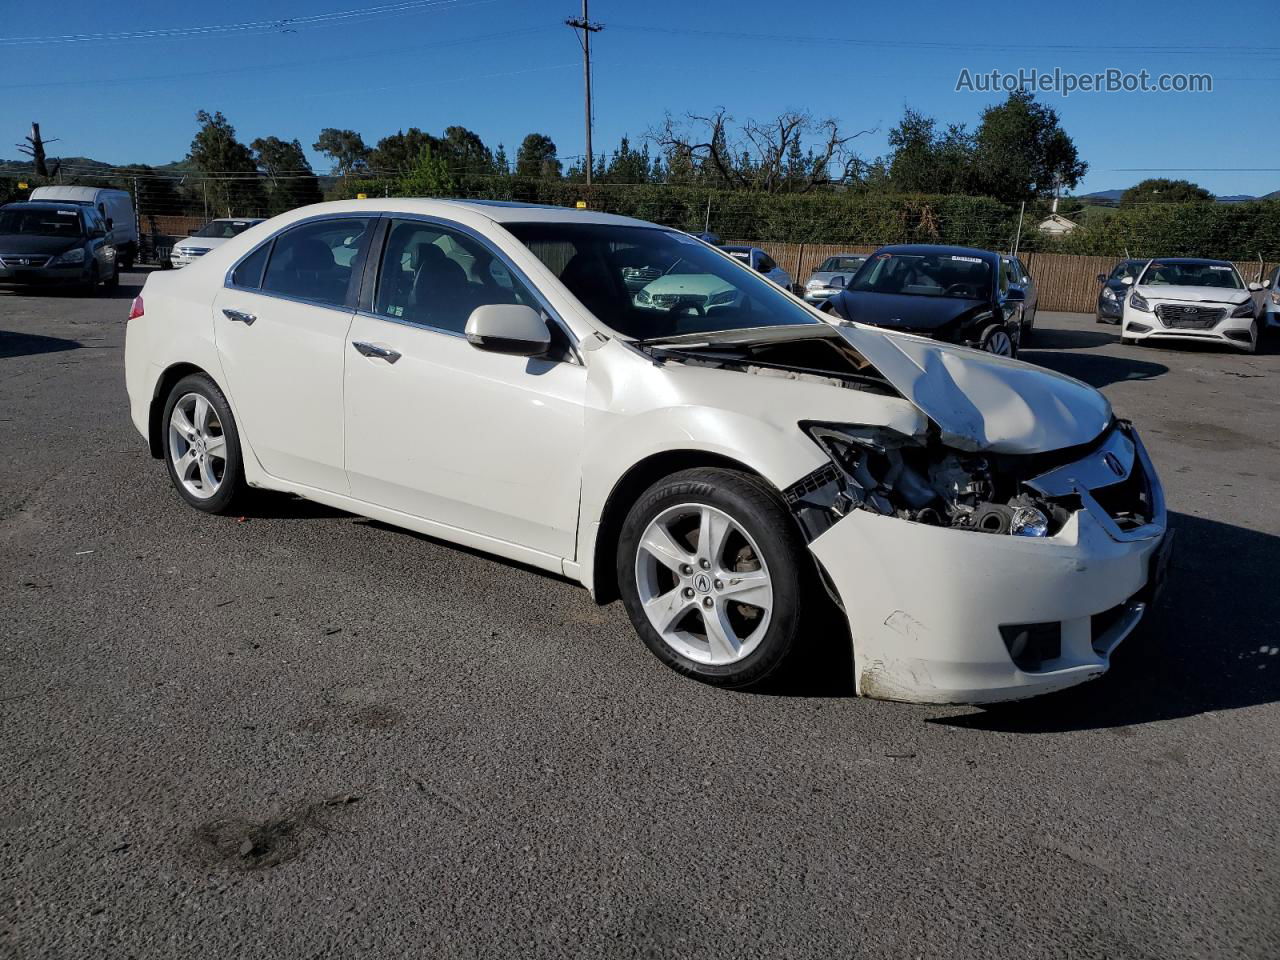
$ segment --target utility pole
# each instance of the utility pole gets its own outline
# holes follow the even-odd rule
[[[590,187],[592,180],[593,154],[592,147],[592,118],[590,40],[591,34],[603,30],[604,24],[590,22],[588,11],[588,0],[582,0],[582,17],[566,19],[565,23],[576,31],[582,31],[579,37],[584,57],[585,121],[586,145],[585,173],[586,185]]]

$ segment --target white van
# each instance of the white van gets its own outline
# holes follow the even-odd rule
[[[109,225],[109,238],[116,251],[116,259],[121,270],[131,270],[137,258],[139,241],[136,218],[131,197],[127,191],[118,189],[78,186],[45,186],[34,189],[30,196],[31,200],[68,202],[95,207]]]

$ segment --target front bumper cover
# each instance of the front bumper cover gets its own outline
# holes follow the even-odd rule
[[[1034,539],[936,527],[854,509],[810,543],[846,613],[852,635],[857,692],[869,697],[925,703],[980,703],[1020,699],[1072,686],[1104,674],[1112,652],[1140,621],[1152,600],[1167,557],[1167,515],[1158,479],[1135,433],[1136,456],[1147,476],[1152,502],[1151,521],[1134,529],[1122,529],[1085,488],[1075,491],[1082,505],[1054,537]],[[1015,663],[1002,633],[1002,628],[1054,624],[1061,640],[1056,655],[1025,671]]]

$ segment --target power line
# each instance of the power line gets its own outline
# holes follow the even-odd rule
[[[403,0],[399,2],[305,16],[220,24],[101,33],[0,38],[0,46],[17,46],[145,40],[184,39],[248,32],[290,33],[301,29],[347,23],[432,9],[496,2],[496,0],[422,0]]]
[[[249,73],[256,75],[265,72],[316,67],[316,60],[312,58],[271,64],[252,63],[244,66],[202,71],[194,71],[127,77],[113,77],[6,84],[7,90],[71,87],[82,88],[87,84],[98,86],[110,85],[114,86],[172,80],[225,76]],[[387,48],[336,57],[325,57],[325,64],[361,61],[367,61],[372,57],[380,57],[419,52],[424,49],[454,46],[480,42],[489,43],[496,40],[559,29],[552,25],[524,28],[475,36],[429,42],[393,48]]]
[[[756,41],[840,44],[856,47],[946,49],[966,51],[1027,52],[1026,44],[880,39],[859,39],[818,34],[793,35],[756,33],[737,31],[666,27],[637,24],[613,24],[614,28],[627,31]],[[1192,54],[1217,53],[1239,55],[1256,53],[1265,56],[1278,57],[1280,52],[1274,45],[1243,45],[1227,44],[1150,45],[1146,46],[1126,44],[1124,48],[1126,54],[1141,52],[1157,54]],[[1058,53],[1071,52],[1106,53],[1106,49],[1095,42],[1075,44],[1035,44],[1035,50]]]

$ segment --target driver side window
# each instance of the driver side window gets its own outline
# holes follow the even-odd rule
[[[495,304],[518,304],[540,309],[540,305],[523,284],[482,244],[462,233],[425,221],[397,220],[391,223],[382,255],[374,303],[374,313],[457,334],[463,334],[469,315],[477,306]]]

